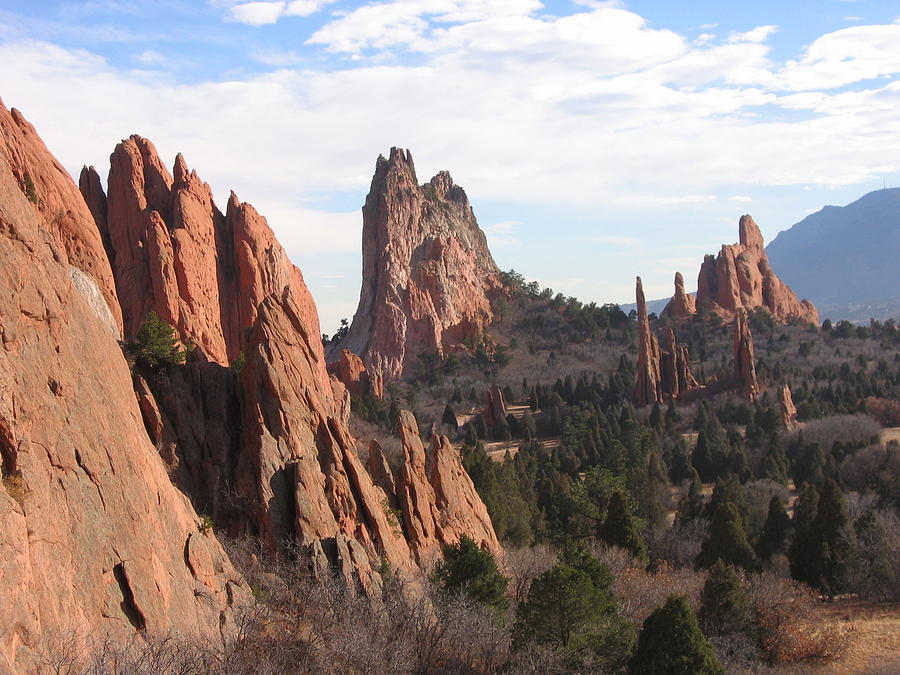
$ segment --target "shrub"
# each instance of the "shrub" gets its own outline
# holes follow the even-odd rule
[[[507,608],[508,600],[506,593],[508,581],[498,570],[495,558],[489,550],[482,549],[470,538],[464,535],[457,544],[445,545],[443,549],[443,559],[438,565],[435,571],[435,578],[442,590],[450,594],[462,593],[499,614]]]
[[[179,349],[179,344],[173,327],[161,319],[155,311],[150,311],[138,330],[136,338],[130,345],[130,349],[138,361],[152,369],[170,368],[185,361],[185,352]]]
[[[656,675],[660,673],[692,675],[713,674],[724,674],[724,669],[717,659],[711,646],[700,630],[696,616],[684,596],[673,595],[669,597],[666,603],[651,614],[643,625],[634,654],[629,664],[628,671],[631,675]]]

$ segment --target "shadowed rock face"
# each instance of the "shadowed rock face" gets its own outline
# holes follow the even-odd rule
[[[417,563],[404,532],[389,521],[384,499],[396,504],[406,488],[378,489],[356,454],[356,442],[349,431],[350,400],[346,386],[327,373],[316,306],[299,270],[291,263],[263,216],[231,194],[224,216],[212,201],[210,190],[178,155],[171,179],[148,140],[134,136],[118,145],[112,156],[106,219],[115,260],[116,278],[122,290],[127,333],[133,334],[150,308],[174,324],[182,340],[194,343],[188,364],[137,389],[146,425],[180,487],[230,531],[258,535],[275,552],[287,541],[306,547],[321,565],[333,567],[355,586],[376,594],[381,581],[377,572],[382,558],[401,573]],[[378,373],[369,374],[357,355],[345,350],[334,369],[357,394],[382,389]],[[441,522],[435,534],[442,543],[459,537],[460,531]],[[239,375],[224,365],[242,361]]]
[[[779,279],[769,264],[760,230],[750,215],[743,215],[739,223],[739,244],[723,245],[718,256],[706,255],[702,264],[698,278],[698,289],[695,300],[684,293],[683,278],[679,287],[680,275],[676,275],[675,295],[663,312],[664,316],[680,320],[693,314],[700,308],[704,308],[731,322],[739,310],[749,311],[759,307],[766,309],[777,321],[784,322],[795,319],[811,323],[818,324],[818,314],[814,306],[807,300],[800,301],[791,289]]]
[[[0,672],[35,672],[38,644],[50,634],[127,637],[142,629],[152,635],[170,632],[214,637],[234,629],[232,607],[250,596],[215,538],[197,528],[199,519],[187,498],[171,484],[162,461],[145,433],[128,366],[107,318],[118,315],[118,305],[107,305],[115,297],[101,253],[103,249],[84,200],[37,138],[9,138],[16,130],[3,125],[0,146],[0,450],[3,477],[0,500]],[[63,207],[68,216],[59,222],[49,222],[45,208],[29,201],[12,165],[25,156],[46,205]],[[44,167],[59,173],[51,183],[38,169]],[[10,146],[23,153],[13,160]]]
[[[674,331],[670,328],[665,331],[665,348],[661,350],[658,338],[651,329],[641,280],[638,276],[636,283],[636,296],[639,332],[638,358],[634,398],[637,405],[642,406],[677,398],[682,394],[699,386],[691,371],[687,345],[677,345]]]
[[[369,193],[363,208],[363,270],[359,305],[346,338],[332,349],[346,348],[362,357],[370,371],[381,372],[386,380],[399,378],[415,364],[421,354],[444,354],[480,333],[493,317],[488,294],[499,287],[497,269],[464,191],[454,184],[448,172],[441,172],[424,185],[418,185],[411,154],[393,147],[388,158],[379,157]]]
[[[752,336],[745,312],[739,311],[736,316],[733,340],[734,379],[741,387],[749,400],[755,400],[761,391],[757,377],[755,362],[755,353]]]
[[[36,646],[49,631],[129,635],[134,631],[192,633],[206,640],[233,629],[232,607],[248,597],[243,584],[214,537],[202,531],[192,502],[229,531],[256,533],[275,551],[287,540],[307,547],[319,569],[329,568],[366,593],[378,593],[382,559],[400,573],[430,558],[465,533],[500,552],[487,512],[447,439],[436,439],[428,459],[413,446],[397,482],[377,447],[370,451],[378,486],[359,459],[348,426],[351,399],[344,385],[327,374],[315,304],[298,269],[291,264],[263,217],[232,194],[224,215],[214,206],[209,190],[178,156],[171,178],[148,141],[135,136],[120,144],[112,156],[108,199],[92,169],[82,172],[83,198],[72,182],[37,181],[47,204],[69,204],[80,219],[48,222],[46,213],[11,166],[26,156],[30,171],[58,166],[40,142],[23,142],[24,121],[3,125],[0,147],[0,453],[3,479],[0,508],[0,670],[30,670]],[[173,323],[183,342],[194,344],[185,365],[149,378],[131,372],[118,343],[118,317],[124,317],[125,335],[132,335],[151,308]],[[112,284],[102,287],[108,250],[126,312],[122,312]],[[410,512],[409,524],[389,517],[402,502]],[[406,435],[419,439],[413,418]],[[3,109],[0,122],[13,118]]]

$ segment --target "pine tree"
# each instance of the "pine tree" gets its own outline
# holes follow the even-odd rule
[[[718,661],[711,646],[701,632],[696,616],[684,596],[672,595],[664,605],[656,609],[644,622],[635,651],[629,664],[628,671],[629,675],[724,675],[724,669]]]
[[[718,560],[741,567],[751,571],[756,570],[760,565],[749,543],[743,525],[741,517],[736,506],[730,502],[723,502],[715,509],[707,538],[702,544],[696,563],[698,568],[710,567]]]
[[[766,520],[756,548],[758,555],[765,560],[770,560],[773,555],[783,552],[791,525],[791,521],[785,510],[781,500],[777,495],[773,495],[770,501]]]
[[[442,422],[447,425],[454,429],[458,429],[458,423],[456,415],[449,403],[447,403],[443,412],[442,417]]]
[[[446,593],[463,593],[499,614],[503,612],[509,604],[506,594],[508,581],[499,571],[493,554],[488,550],[482,549],[470,538],[463,535],[457,544],[444,545],[443,550],[443,559],[438,565],[435,571],[435,580]]]
[[[646,545],[639,533],[633,515],[630,510],[623,495],[620,491],[614,491],[610,498],[606,518],[599,532],[599,538],[609,544],[629,551],[642,562],[646,564],[647,560],[647,550]]]
[[[838,484],[833,479],[827,479],[819,496],[817,515],[813,524],[813,535],[818,542],[817,549],[820,555],[817,586],[830,595],[834,595],[844,591],[848,585],[851,560],[853,552],[852,537],[845,498]]]
[[[701,607],[698,617],[705,635],[722,635],[746,630],[750,625],[752,615],[749,601],[742,588],[740,579],[733,568],[718,560],[710,569],[709,574],[701,592]]]
[[[813,484],[805,483],[801,489],[799,497],[795,505],[792,525],[795,532],[788,553],[791,574],[794,579],[813,585],[818,575],[816,543],[814,535],[814,524],[818,508],[818,492]]]
[[[140,326],[135,339],[129,346],[131,351],[140,362],[152,369],[168,368],[183,363],[186,355],[184,351],[179,349],[179,344],[173,327],[161,319],[157,313],[151,310]]]

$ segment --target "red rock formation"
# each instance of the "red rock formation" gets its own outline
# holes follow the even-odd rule
[[[490,433],[500,419],[505,419],[507,414],[506,406],[501,388],[495,384],[490,387],[485,395],[485,406],[481,413],[486,428]]]
[[[778,322],[786,322],[793,319],[818,324],[818,315],[814,306],[807,300],[800,301],[789,287],[780,280],[769,265],[761,232],[751,216],[743,215],[739,223],[739,244],[723,245],[717,257],[710,255],[705,256],[698,278],[698,288],[696,296],[696,308],[704,308],[717,314],[727,321],[732,321],[739,310],[749,311],[758,307],[767,309]],[[662,313],[673,318],[683,318],[694,313],[690,306],[690,297],[678,288],[678,279],[676,275],[676,294]]]
[[[788,384],[784,384],[779,390],[779,405],[783,423],[786,429],[791,430],[796,429],[798,425],[797,420],[797,410],[792,399],[791,391]]]
[[[685,292],[683,276],[680,272],[676,272],[675,277],[675,292],[671,301],[666,306],[661,314],[661,318],[669,318],[678,320],[686,318],[692,315],[696,312],[695,297]]]
[[[494,318],[487,294],[499,287],[498,272],[464,191],[454,184],[448,173],[442,171],[424,185],[418,185],[411,154],[392,147],[389,159],[379,158],[363,211],[363,271],[359,305],[346,338],[333,349],[346,348],[361,356],[368,367],[382,373],[386,380],[401,377],[424,354],[443,355],[478,335]]]
[[[213,204],[210,188],[188,169],[180,154],[176,159],[173,179],[161,162],[151,141],[133,135],[118,145],[111,156],[106,215],[106,236],[110,244],[116,281],[124,319],[126,337],[133,337],[149,311],[154,310],[166,321],[175,326],[182,339],[201,347],[211,360],[227,365],[240,351],[241,336],[238,329],[235,280],[233,276],[233,225]]]
[[[636,279],[636,296],[638,319],[639,339],[637,371],[634,398],[638,406],[643,406],[662,400],[660,389],[660,353],[658,341],[650,327],[645,298],[640,277]]]
[[[341,349],[338,360],[328,365],[328,371],[344,384],[352,396],[363,396],[370,392],[378,398],[383,398],[383,383],[379,373],[375,372],[370,375],[361,358],[347,349]]]
[[[403,527],[412,550],[419,564],[427,566],[439,556],[443,545],[457,542],[464,533],[480,545],[499,555],[501,549],[486,509],[461,463],[459,455],[446,437],[433,436],[430,457],[426,455],[415,418],[409,411],[401,411],[398,426],[404,453],[404,465],[397,484],[397,498],[403,514]]]
[[[738,311],[736,315],[733,342],[733,348],[734,378],[744,390],[748,399],[753,400],[759,395],[760,390],[756,372],[754,347],[750,328],[744,311]]]
[[[667,329],[665,336],[665,348],[661,349],[657,338],[650,326],[641,279],[637,277],[636,290],[639,336],[638,358],[634,399],[637,405],[642,406],[677,398],[684,393],[699,386],[690,369],[690,361],[687,346],[677,344],[674,332],[671,328]]]
[[[231,606],[250,596],[213,535],[198,528],[199,517],[183,494],[172,485],[160,458],[144,431],[129,369],[114,335],[96,308],[97,297],[109,302],[115,297],[102,271],[100,239],[74,182],[62,189],[63,175],[57,163],[40,156],[46,152],[35,136],[26,149],[16,130],[3,125],[0,147],[0,454],[3,463],[0,508],[0,672],[37,672],[36,650],[47,635],[130,637],[140,630],[152,635],[195,634],[211,640],[234,629]],[[28,202],[15,169],[27,157],[36,188],[51,209],[47,213]],[[48,221],[57,206],[69,215],[61,223]],[[76,281],[69,266],[77,263],[87,267]],[[43,171],[48,167],[59,174],[52,182]]]
[[[87,205],[65,169],[49,152],[32,125],[15,108],[8,112],[0,100],[0,147],[21,190],[41,215],[44,225],[53,237],[65,262],[70,266],[79,283],[86,289],[93,287],[91,305],[113,332],[121,334],[122,320],[112,274],[98,229]]]

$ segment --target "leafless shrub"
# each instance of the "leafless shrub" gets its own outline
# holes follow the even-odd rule
[[[866,516],[871,519],[857,536],[857,545],[852,574],[852,586],[859,595],[868,599],[879,601],[900,601],[900,516],[895,509],[872,509]]]
[[[697,518],[686,523],[673,526],[665,525],[657,527],[650,532],[647,541],[650,550],[651,564],[654,568],[666,565],[677,567],[683,567],[692,565],[698,554],[708,529],[708,520]]]
[[[677,568],[666,562],[660,563],[654,572],[648,571],[629,553],[621,549],[595,544],[593,547],[594,555],[608,566],[613,576],[613,590],[621,616],[640,626],[645,618],[655,609],[665,603],[669,595],[678,594],[686,596],[696,610],[699,606],[700,592],[705,579],[705,574],[696,572],[691,568]]]
[[[881,427],[876,420],[865,414],[857,414],[855,415],[836,415],[806,422],[796,434],[802,433],[805,442],[817,442],[828,452],[835,441],[862,443],[878,437]]]
[[[861,449],[845,458],[840,467],[840,476],[845,485],[850,489],[862,492],[877,490],[880,485],[889,485],[900,480],[900,448],[892,445],[872,445]]]
[[[517,605],[524,600],[534,578],[551,568],[557,561],[557,555],[549,546],[544,545],[508,550],[504,560],[504,571],[509,579],[509,590],[513,604]]]
[[[848,631],[831,622],[823,620],[816,606],[818,601],[810,589],[802,584],[767,573],[751,576],[746,587],[754,610],[759,644],[768,661],[773,663],[788,664],[811,660],[821,660],[839,657],[849,645]]]

